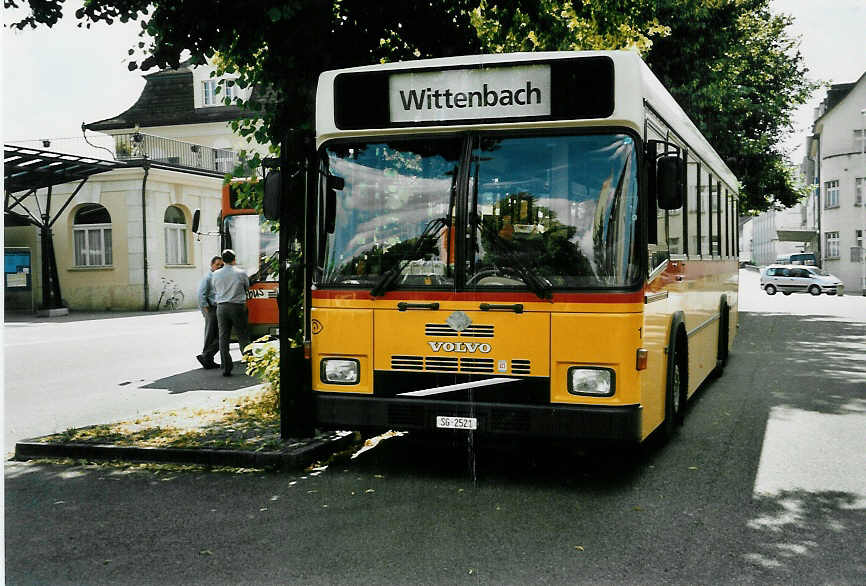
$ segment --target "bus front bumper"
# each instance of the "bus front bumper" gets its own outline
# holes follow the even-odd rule
[[[639,441],[641,432],[641,410],[639,405],[609,406],[572,405],[568,404],[538,405],[430,400],[418,399],[384,398],[314,392],[318,427],[328,429],[375,431],[389,430],[412,431],[455,431],[437,429],[437,416],[475,418],[478,432],[488,434],[559,438]]]

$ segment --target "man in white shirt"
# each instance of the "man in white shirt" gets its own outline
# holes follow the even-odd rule
[[[248,321],[246,301],[249,288],[249,279],[245,271],[236,265],[236,253],[230,249],[225,249],[220,256],[226,265],[212,274],[212,281],[215,293],[215,300],[217,304],[217,318],[219,333],[219,347],[223,371],[223,376],[231,376],[233,364],[229,349],[231,331],[234,329],[242,352],[250,342],[248,332]]]

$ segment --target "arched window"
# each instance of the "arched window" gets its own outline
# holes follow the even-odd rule
[[[184,265],[188,264],[187,246],[187,234],[186,217],[183,211],[177,206],[169,206],[166,210],[164,217],[166,262],[167,265]]]
[[[75,265],[79,267],[102,266],[112,266],[112,241],[111,218],[106,208],[97,204],[85,204],[78,208],[73,218],[73,229]]]

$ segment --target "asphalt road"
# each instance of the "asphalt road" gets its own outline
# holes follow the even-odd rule
[[[168,313],[75,313],[59,318],[38,318],[31,316],[7,314],[3,327],[4,373],[4,454],[13,451],[15,441],[63,431],[68,428],[116,421],[161,409],[168,410],[186,407],[208,407],[230,397],[249,392],[249,387],[259,384],[256,379],[242,375],[243,368],[235,367],[236,376],[224,379],[217,370],[203,371],[194,357],[202,350],[203,319],[197,310]],[[236,343],[232,348],[237,361],[240,356]]]
[[[866,575],[866,460],[866,362],[862,359],[866,335],[866,299],[796,296],[772,298],[771,312],[746,312],[724,376],[707,384],[689,405],[685,424],[673,440],[630,451],[546,443],[478,443],[457,434],[452,441],[425,445],[404,437],[390,439],[359,456],[304,475],[133,471],[94,466],[66,466],[6,462],[6,579],[8,584],[285,584],[862,584]],[[753,275],[745,274],[741,304],[746,308],[763,303]]]

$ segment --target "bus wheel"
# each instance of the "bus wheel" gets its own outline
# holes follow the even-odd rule
[[[719,330],[717,345],[717,362],[713,374],[718,377],[722,375],[728,358],[729,332],[729,308],[725,300],[723,300],[720,307]]]
[[[683,389],[687,374],[685,359],[685,335],[679,330],[673,334],[669,357],[666,387],[665,412],[665,418],[663,424],[665,437],[670,438],[678,426],[682,425],[684,418],[685,396]]]

